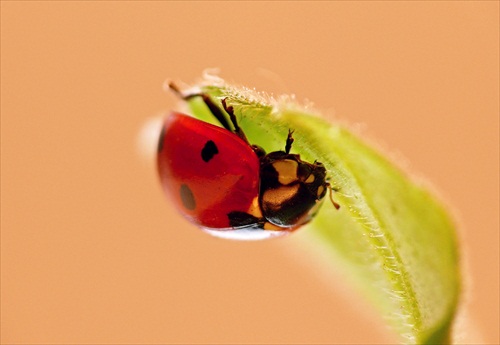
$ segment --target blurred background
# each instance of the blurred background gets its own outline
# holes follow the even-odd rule
[[[144,2],[1,2],[1,343],[288,343],[391,343],[397,341],[369,307],[341,280],[333,287],[324,282],[296,243],[300,236],[259,243],[237,243],[211,238],[184,221],[162,195],[152,162],[138,151],[137,135],[147,120],[176,106],[176,98],[164,92],[162,85],[166,78],[193,83],[206,67],[220,67],[224,79],[275,93],[295,93],[299,100],[309,99],[332,120],[362,126],[364,135],[408,163],[410,172],[429,181],[454,212],[459,223],[467,279],[466,306],[479,343],[499,343],[499,2]]]

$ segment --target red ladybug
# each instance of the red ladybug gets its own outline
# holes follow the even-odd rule
[[[211,111],[224,128],[213,125],[179,113],[173,113],[165,119],[158,145],[157,163],[161,182],[165,193],[171,197],[179,210],[188,220],[215,236],[237,239],[259,239],[285,235],[310,221],[316,213],[330,185],[326,180],[326,169],[321,162],[309,163],[301,160],[299,155],[290,153],[293,139],[291,130],[288,135],[284,151],[277,151],[266,154],[262,148],[250,144],[238,124],[232,108],[223,101],[224,110],[229,116],[231,124],[222,110],[206,94],[180,95],[185,99],[201,96]],[[171,88],[180,94],[179,90],[171,84]]]

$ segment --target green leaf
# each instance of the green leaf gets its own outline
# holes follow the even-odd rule
[[[329,123],[316,114],[298,106],[290,99],[275,100],[250,90],[234,87],[218,81],[197,86],[219,104],[224,97],[228,104],[233,106],[240,125],[252,143],[264,147],[267,151],[282,150],[289,129],[294,129],[294,141],[292,152],[300,153],[302,158],[308,161],[320,160],[327,168],[331,184],[338,190],[333,196],[342,207],[338,211],[326,200],[313,222],[302,229],[314,243],[315,247],[328,255],[326,264],[344,269],[362,292],[375,306],[405,342],[427,344],[449,343],[451,338],[451,328],[457,307],[460,289],[460,277],[456,236],[453,223],[445,208],[417,181],[413,181],[392,163],[345,128],[335,123]],[[200,98],[192,98],[189,103],[195,116],[206,121],[216,123]]]

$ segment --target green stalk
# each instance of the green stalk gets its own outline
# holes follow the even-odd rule
[[[342,207],[338,211],[326,200],[315,220],[300,231],[306,232],[318,251],[326,253],[328,260],[323,264],[342,268],[355,283],[361,292],[375,306],[404,342],[423,344],[442,344],[451,342],[451,328],[456,311],[460,290],[459,258],[454,224],[445,208],[419,181],[413,181],[385,157],[340,125],[323,120],[320,116],[298,106],[289,99],[277,101],[250,90],[234,87],[217,81],[217,85],[206,83],[197,86],[218,104],[225,97],[228,104],[233,106],[240,125],[252,143],[265,148],[268,152],[282,149],[289,128],[295,130],[292,152],[301,154],[302,158],[308,161],[318,160],[326,166],[331,183],[337,191],[333,197]],[[193,98],[189,102],[194,115],[202,120],[215,123],[204,104],[199,99]]]

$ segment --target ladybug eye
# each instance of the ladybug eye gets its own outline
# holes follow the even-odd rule
[[[314,182],[315,178],[315,177],[312,173],[304,182],[309,184],[313,182]]]
[[[324,187],[323,186],[319,186],[317,192],[317,196],[318,198],[322,198],[324,195],[326,191]]]

